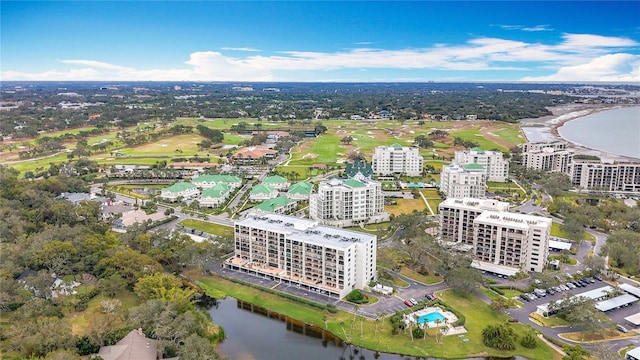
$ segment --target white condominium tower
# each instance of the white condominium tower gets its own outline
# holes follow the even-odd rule
[[[486,174],[483,166],[476,164],[468,164],[466,165],[452,164],[447,166],[443,166],[441,173],[440,186],[440,191],[445,194],[448,198],[463,198],[467,197],[476,198],[485,198],[486,186]]]
[[[374,153],[372,159],[372,167],[374,175],[379,176],[400,175],[404,175],[413,177],[422,175],[423,165],[423,158],[419,153],[418,147],[404,147],[398,144],[394,144],[390,146],[378,146],[374,149]]]
[[[526,168],[563,173],[568,174],[571,162],[573,161],[574,151],[567,148],[567,142],[557,142],[527,143],[522,145],[522,163]]]
[[[388,221],[391,216],[384,211],[384,198],[381,183],[360,176],[352,179],[332,179],[319,183],[317,192],[310,195],[309,204],[309,216],[321,224],[342,227],[352,226],[361,223],[378,223]]]
[[[504,159],[501,151],[487,151],[476,147],[471,149],[456,151],[455,153],[454,162],[464,165],[467,164],[477,164],[483,166],[487,175],[487,181],[500,182],[506,182],[508,178],[509,166],[509,162]]]
[[[354,289],[362,289],[377,278],[376,267],[376,237],[369,234],[323,226],[311,220],[275,214],[251,215],[235,222],[234,226],[235,248],[234,256],[226,260],[223,265],[228,268],[271,280],[313,291],[335,298],[343,298]]]
[[[542,272],[547,262],[551,222],[550,218],[508,212],[508,203],[493,200],[465,198],[466,199],[447,199],[439,205],[441,236],[442,240],[466,246],[471,251],[477,263],[489,264],[480,268],[491,269],[491,265],[496,265],[496,272],[500,272],[500,268],[506,267],[524,271]]]

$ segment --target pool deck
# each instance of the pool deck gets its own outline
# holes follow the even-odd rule
[[[438,307],[427,307],[423,309],[409,314],[404,316],[405,322],[411,322],[416,323],[416,317],[420,317],[426,315],[430,313],[438,313],[442,315],[446,320],[445,322],[438,324],[435,322],[426,322],[427,328],[434,328],[441,327],[446,325],[449,329],[441,332],[445,335],[453,335],[466,333],[467,331],[463,326],[453,327],[451,324],[455,323],[458,319],[452,312],[444,311]]]

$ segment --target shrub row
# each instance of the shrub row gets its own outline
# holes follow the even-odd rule
[[[324,305],[313,301],[298,297],[294,295],[282,292],[272,289],[263,287],[258,285],[233,278],[227,278],[229,281],[246,286],[284,298],[290,300],[313,307],[321,310],[325,310],[331,313],[337,313],[336,307],[332,304],[328,304]]]

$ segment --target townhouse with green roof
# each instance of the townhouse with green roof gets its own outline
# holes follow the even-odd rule
[[[270,199],[277,197],[279,193],[277,189],[276,189],[271,186],[263,184],[259,184],[251,189],[249,199],[252,202],[257,202]]]
[[[301,200],[308,200],[311,193],[313,189],[313,184],[307,181],[303,181],[292,185],[289,188],[287,195],[290,199]]]
[[[262,184],[270,186],[275,189],[280,190],[286,190],[289,188],[290,184],[289,180],[281,176],[275,175],[273,176],[269,176],[265,178],[262,182]]]
[[[230,187],[233,191],[233,189],[241,187],[242,183],[242,179],[240,177],[229,175],[216,174],[214,175],[203,175],[196,177],[192,179],[192,183],[198,187],[202,189],[207,189],[215,186],[215,185],[223,183]]]
[[[298,202],[285,196],[278,196],[274,198],[266,200],[252,208],[251,210],[260,213],[269,213],[284,214],[288,214],[295,210]]]
[[[196,186],[191,183],[185,182],[179,182],[161,190],[160,198],[164,200],[173,202],[178,201],[179,198],[185,199],[193,197],[199,194],[199,190]]]
[[[208,188],[200,195],[199,202],[201,206],[212,207],[217,207],[225,203],[225,202],[229,197],[232,193],[232,188],[228,184],[224,183],[218,183],[212,187]]]

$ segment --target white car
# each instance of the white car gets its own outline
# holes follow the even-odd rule
[[[418,303],[414,298],[410,298],[409,300],[415,307]]]

